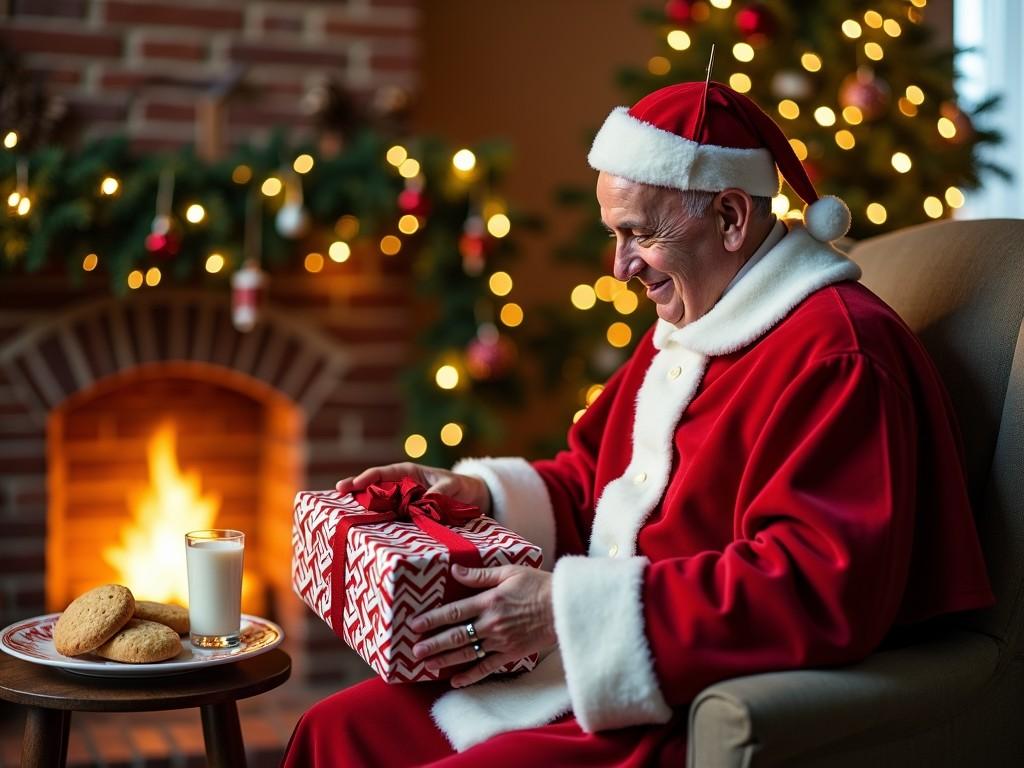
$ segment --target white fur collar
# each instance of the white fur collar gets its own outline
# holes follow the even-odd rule
[[[814,239],[800,224],[791,224],[792,228],[778,244],[767,252],[703,317],[679,329],[664,320],[658,320],[653,339],[654,346],[660,350],[674,345],[709,356],[728,354],[746,346],[763,335],[787,315],[798,304],[816,290],[836,282],[859,279],[860,268],[831,246]]]

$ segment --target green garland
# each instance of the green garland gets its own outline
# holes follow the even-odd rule
[[[467,451],[493,450],[501,433],[498,408],[515,402],[522,389],[515,366],[497,359],[492,366],[473,364],[472,345],[513,355],[519,330],[501,325],[499,312],[516,294],[499,297],[488,291],[488,277],[508,263],[515,249],[512,237],[465,230],[472,215],[503,213],[504,204],[494,192],[509,161],[508,151],[498,143],[476,146],[474,169],[461,173],[452,166],[453,150],[440,141],[419,137],[395,143],[367,131],[353,138],[342,152],[326,158],[309,146],[290,147],[279,133],[263,147],[245,146],[213,164],[201,161],[190,147],[174,153],[146,154],[133,153],[124,139],[103,139],[74,152],[49,146],[23,157],[14,150],[0,150],[0,191],[8,205],[0,227],[0,274],[60,273],[81,286],[86,254],[97,254],[89,266],[107,274],[111,291],[120,296],[129,291],[129,278],[157,267],[165,280],[226,291],[231,271],[242,265],[247,201],[268,177],[281,178],[300,154],[309,153],[315,162],[302,177],[303,203],[310,220],[309,240],[291,240],[276,232],[273,211],[281,205],[284,192],[270,197],[261,220],[261,264],[270,274],[301,270],[309,242],[325,243],[338,238],[335,228],[342,215],[358,218],[358,238],[375,247],[386,234],[400,237],[403,258],[410,259],[425,322],[403,383],[406,400],[406,434],[424,437],[408,444],[417,460],[445,465]],[[151,253],[144,244],[153,227],[160,179],[170,169],[175,177],[171,217],[180,243],[176,253]],[[414,180],[420,195],[415,212],[402,209],[399,199],[410,183],[386,157],[396,143],[421,165]],[[442,389],[436,379],[438,367],[446,364],[454,367],[459,382],[451,389]],[[222,253],[227,267],[212,275],[204,268],[208,255]],[[416,215],[419,229],[405,235],[396,228],[403,214]],[[186,221],[187,205],[200,204],[206,213],[197,224]],[[446,424],[457,424],[465,436],[460,442],[448,427],[448,446],[438,437]],[[108,177],[117,181],[115,194],[104,194],[100,186]],[[18,161],[27,169],[27,187],[19,187]],[[507,213],[517,227],[532,225],[528,219]],[[468,262],[468,250],[480,257]]]

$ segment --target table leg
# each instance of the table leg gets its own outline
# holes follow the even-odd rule
[[[67,710],[58,710],[35,707],[28,707],[25,722],[21,763],[22,768],[63,768],[66,764],[71,716],[71,712]]]
[[[246,760],[236,702],[232,701],[224,703],[201,705],[201,717],[208,764],[211,768],[245,768]]]

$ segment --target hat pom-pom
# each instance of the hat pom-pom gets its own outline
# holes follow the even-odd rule
[[[830,242],[838,239],[848,233],[851,223],[851,214],[848,207],[840,198],[830,195],[822,197],[807,207],[804,213],[804,220],[807,231],[816,239],[823,242]]]

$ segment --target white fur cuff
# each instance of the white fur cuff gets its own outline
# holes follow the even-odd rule
[[[553,577],[553,603],[556,629],[574,714],[582,729],[587,732],[635,725],[667,722],[673,715],[660,690],[646,633],[642,600],[643,579],[648,560],[642,557],[616,559],[593,557],[562,557],[557,563]]]
[[[495,735],[509,731],[542,726],[569,712],[570,704],[561,658],[557,650],[541,661],[535,669],[512,680],[486,682],[444,693],[434,703],[431,713],[435,723],[444,734],[454,749],[461,752]]]
[[[492,501],[492,515],[495,520],[541,548],[543,556],[543,570],[552,570],[556,548],[554,511],[546,485],[538,472],[526,460],[517,457],[497,458],[463,459],[455,464],[453,472],[477,477],[483,480],[489,488]]]

